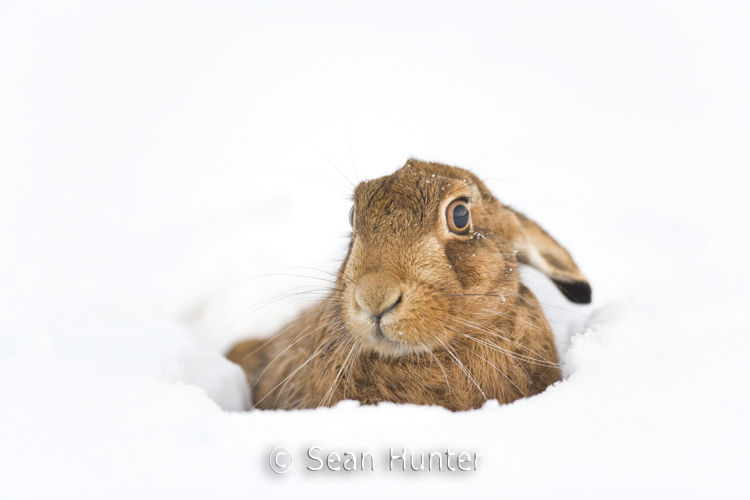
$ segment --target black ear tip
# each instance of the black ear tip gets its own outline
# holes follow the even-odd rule
[[[591,302],[592,292],[590,285],[585,281],[567,282],[555,281],[556,286],[560,289],[567,299],[574,303],[581,304],[588,304]]]

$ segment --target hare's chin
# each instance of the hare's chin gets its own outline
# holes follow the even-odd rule
[[[381,333],[368,338],[363,344],[382,356],[396,358],[404,357],[416,354],[429,352],[431,350],[429,346],[420,344],[407,344],[406,342],[390,339]]]

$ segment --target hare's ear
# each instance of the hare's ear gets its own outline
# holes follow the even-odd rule
[[[514,211],[519,223],[519,233],[513,241],[519,262],[532,266],[549,277],[570,301],[581,304],[591,303],[591,288],[587,280],[578,268],[567,251],[537,224],[522,214]]]

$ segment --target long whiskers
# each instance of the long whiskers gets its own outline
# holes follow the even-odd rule
[[[288,346],[279,353],[272,361],[267,364],[265,368],[258,377],[253,387],[254,388],[271,365],[278,359],[288,350],[292,347],[298,342],[305,338],[330,325],[335,324],[340,322],[339,318],[334,320],[319,327],[309,332],[300,338],[300,335],[305,331],[303,330],[290,342]]]
[[[516,388],[523,397],[526,397],[526,393],[506,374],[501,370],[494,364],[482,356],[472,349],[468,350],[480,359],[484,361],[491,366],[506,379]],[[532,378],[529,375],[529,380]],[[526,373],[528,377],[528,375],[530,374]]]
[[[488,399],[484,392],[476,381],[474,377],[461,361],[457,354],[450,349],[445,343],[438,338],[434,339],[441,344],[450,358],[457,364],[459,368],[476,387],[485,399],[486,400]],[[446,337],[448,337],[446,332]]]
[[[354,350],[358,344],[356,340],[352,339],[353,345],[342,364],[329,390],[326,394],[321,402],[318,406],[325,406],[327,399],[329,403],[331,403],[335,388],[338,384],[339,379],[347,364]]]
[[[555,363],[548,360],[543,356],[527,346],[512,340],[507,337],[502,335],[497,331],[493,331],[488,328],[483,327],[473,322],[467,320],[463,321],[456,318],[451,318],[455,321],[463,324],[466,326],[474,327],[480,331],[499,338],[527,351],[528,351],[538,357],[538,360],[528,356],[505,349],[487,340],[482,341],[512,356],[519,356],[535,364],[540,364],[545,366],[560,367],[559,363]],[[537,363],[537,361],[541,361],[541,363]]]
[[[269,391],[267,392],[265,396],[256,402],[251,409],[255,408],[278,388],[283,384],[289,380],[305,366],[309,363],[324,349],[328,347],[328,345],[336,339],[334,338],[329,342],[320,346],[312,353],[310,357],[291,373]]]
[[[450,386],[450,385],[447,374],[442,364],[432,351],[433,350],[428,350],[429,353],[436,362],[438,365],[445,378],[446,383],[449,395],[451,391]]]
[[[254,305],[247,309],[241,314],[233,319],[227,326],[215,334],[209,339],[209,343],[215,342],[218,338],[239,322],[250,316],[252,314],[268,306],[287,299],[299,296],[307,296],[312,293],[327,292],[326,297],[330,297],[331,300],[337,300],[334,293],[341,293],[335,289],[324,290],[316,289],[306,291],[280,294],[269,299],[266,299]]]

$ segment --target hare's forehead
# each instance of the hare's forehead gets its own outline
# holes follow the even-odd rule
[[[397,214],[403,217],[413,216],[418,217],[440,210],[448,201],[460,197],[472,201],[481,199],[481,195],[475,185],[464,180],[432,174],[415,176],[394,174],[389,176],[363,182],[355,189],[354,198],[355,205],[359,213],[368,213],[372,215],[393,216]]]

